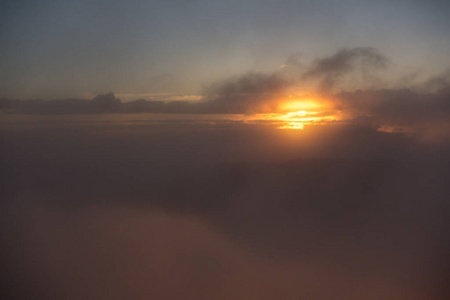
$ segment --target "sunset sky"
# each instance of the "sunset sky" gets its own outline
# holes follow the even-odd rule
[[[336,300],[445,300],[450,298],[450,34],[450,2],[442,0],[316,1],[267,0],[119,1],[16,0],[0,3],[0,298],[35,300],[121,300],[125,299],[198,300]]]
[[[341,0],[297,1],[248,0],[240,1],[139,1],[20,1],[0,1],[1,18],[0,35],[2,42],[0,53],[0,97],[28,99],[51,99],[75,97],[88,98],[111,91],[128,99],[151,98],[152,94],[167,93],[178,96],[201,95],[209,85],[249,72],[273,73],[287,62],[297,61],[303,64],[331,55],[342,48],[375,47],[395,65],[384,76],[396,75],[396,79],[419,78],[441,74],[450,64],[449,13],[450,5],[447,1],[394,0],[368,1]]]

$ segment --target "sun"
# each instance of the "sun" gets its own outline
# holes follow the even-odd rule
[[[290,97],[287,99],[279,102],[274,112],[270,113],[263,113],[247,117],[246,118],[246,122],[252,122],[263,121],[273,123],[278,129],[293,130],[303,130],[306,126],[323,124],[340,120],[339,112],[332,106],[330,101],[326,101],[318,97],[314,98],[310,97],[306,98],[294,98]]]
[[[291,98],[280,103],[278,109],[279,112],[275,118],[284,122],[277,128],[282,129],[289,129],[300,130],[304,129],[306,125],[328,121],[334,119],[334,116],[329,116],[323,113],[325,110],[329,109],[328,103],[324,100],[312,98],[305,98],[293,99]]]
[[[316,110],[321,107],[320,103],[316,100],[310,99],[301,99],[293,100],[289,99],[288,101],[282,101],[278,108],[281,112],[287,112],[306,111]]]

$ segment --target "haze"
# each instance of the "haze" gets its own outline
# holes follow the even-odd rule
[[[438,300],[449,299],[450,169],[450,22],[448,1],[137,1],[4,1],[0,2],[0,179],[0,229],[1,297],[7,299],[247,299],[415,299]]]

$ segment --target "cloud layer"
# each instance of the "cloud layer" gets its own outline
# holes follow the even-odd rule
[[[24,114],[90,114],[113,113],[143,113],[141,112],[175,114],[244,114],[277,113],[281,104],[292,98],[315,97],[332,104],[334,113],[343,116],[346,123],[373,126],[386,131],[435,131],[450,128],[450,76],[448,72],[421,82],[416,82],[406,87],[399,84],[397,88],[387,88],[396,85],[383,79],[379,72],[389,68],[390,61],[375,48],[361,48],[343,49],[328,57],[321,58],[309,63],[300,62],[296,56],[290,56],[278,71],[271,73],[247,73],[209,86],[205,89],[202,101],[191,102],[183,100],[177,101],[138,100],[123,102],[112,93],[96,96],[92,100],[74,99],[65,99],[49,101],[0,99],[0,109],[4,112]]]
[[[13,116],[5,121],[0,128],[2,186],[0,208],[1,219],[0,236],[4,246],[0,250],[2,297],[10,299],[122,299],[126,298],[193,299],[300,299],[416,299],[439,300],[448,298],[448,235],[450,142],[423,143],[402,134],[390,134],[359,126],[315,126],[297,132],[280,131],[263,126],[231,122],[214,125],[183,120],[165,123],[140,121],[135,115],[117,115],[113,119],[110,115],[72,116],[23,116],[22,121]]]

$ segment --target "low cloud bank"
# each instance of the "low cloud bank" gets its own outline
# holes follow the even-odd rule
[[[238,125],[208,131],[208,124],[189,126],[185,124],[123,124],[122,118],[111,124],[86,122],[86,118],[75,116],[69,123],[49,122],[0,127],[0,143],[4,145],[0,165],[3,177],[0,237],[4,244],[0,261],[4,267],[0,277],[5,286],[0,293],[6,299],[179,299],[181,294],[184,299],[333,299],[448,299],[449,213],[450,144],[423,144],[399,134],[389,134],[357,126],[316,126],[292,133]]]
[[[48,101],[36,100],[16,100],[5,98],[0,99],[0,111],[19,114],[95,114],[118,113],[155,113],[178,114],[243,114],[276,113],[281,103],[294,99],[300,99],[308,94],[333,104],[335,112],[346,116],[346,123],[375,127],[385,131],[412,131],[447,130],[450,125],[450,71],[420,83],[414,82],[405,87],[399,84],[397,89],[387,86],[395,86],[392,81],[388,82],[378,73],[389,69],[390,60],[375,48],[362,48],[343,49],[328,57],[321,58],[309,63],[302,63],[294,56],[290,56],[279,70],[272,73],[248,73],[208,86],[204,91],[202,100],[193,102],[183,100],[166,102],[162,101],[140,99],[124,103],[112,93],[95,96],[92,100],[78,99],[65,99]]]

